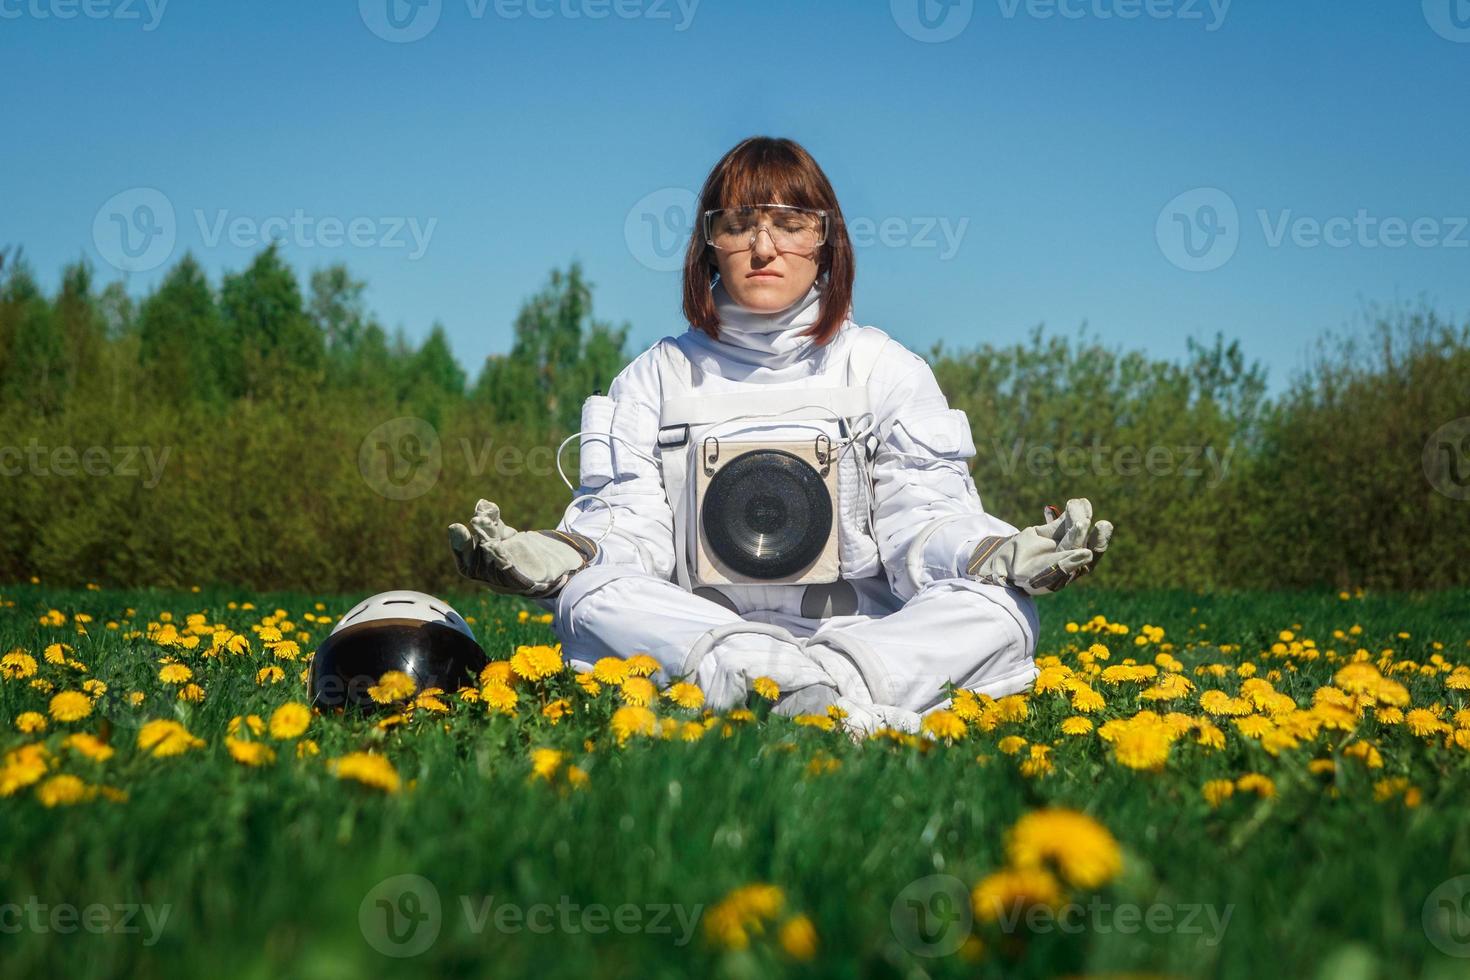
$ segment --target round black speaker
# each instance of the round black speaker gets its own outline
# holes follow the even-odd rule
[[[313,705],[324,709],[351,706],[370,712],[384,706],[375,703],[367,691],[383,673],[392,670],[404,672],[415,681],[416,689],[439,688],[452,693],[463,685],[476,683],[477,675],[489,661],[476,640],[449,625],[406,618],[373,620],[346,626],[332,633],[318,648],[311,664],[309,693]]]
[[[727,464],[711,478],[703,498],[701,520],[707,546],[715,557],[738,574],[757,579],[780,579],[796,574],[816,560],[825,548],[832,528],[832,501],[827,486],[810,463],[785,450],[765,449],[744,453]]]

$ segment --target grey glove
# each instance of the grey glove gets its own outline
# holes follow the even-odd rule
[[[1029,527],[1011,536],[991,536],[980,541],[966,565],[967,574],[978,581],[1019,587],[1032,596],[1054,593],[1093,569],[1108,546],[1113,532],[1113,525],[1106,520],[1093,523],[1091,503],[1085,499],[1071,499],[1062,513],[1048,506],[1044,514],[1046,524]]]
[[[486,583],[495,593],[536,598],[550,595],[559,590],[570,576],[592,562],[598,551],[596,543],[582,535],[555,530],[518,531],[502,522],[497,504],[481,498],[469,527],[458,523],[448,526],[448,536],[460,573]]]

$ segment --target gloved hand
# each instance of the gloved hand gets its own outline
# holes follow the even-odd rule
[[[520,532],[502,522],[497,504],[481,498],[469,527],[458,523],[448,526],[448,536],[460,573],[484,582],[496,593],[537,598],[547,596],[559,590],[570,576],[590,564],[597,554],[597,544],[583,535],[553,530]]]
[[[966,565],[967,574],[978,581],[1003,585],[1013,585],[1034,596],[1056,592],[1093,568],[1107,548],[1114,530],[1109,521],[1092,522],[1092,507],[1088,499],[1071,499],[1061,514],[1049,506],[1044,513],[1045,523],[1009,536],[993,536],[981,540]]]

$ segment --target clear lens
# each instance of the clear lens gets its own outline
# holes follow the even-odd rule
[[[753,247],[757,236],[763,230],[768,232],[775,247],[782,251],[806,251],[825,244],[827,221],[825,212],[782,205],[757,205],[706,212],[706,241],[713,246],[724,251],[737,251]]]

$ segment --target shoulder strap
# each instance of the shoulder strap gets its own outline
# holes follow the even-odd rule
[[[890,338],[884,331],[875,327],[857,327],[852,338],[848,361],[848,375],[850,384],[865,388],[882,350]]]

